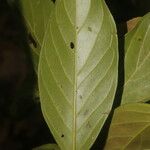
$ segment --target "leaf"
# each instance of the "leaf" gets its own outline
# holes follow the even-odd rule
[[[126,35],[125,47],[126,51],[125,56],[125,79],[124,90],[122,100],[122,104],[127,103],[137,102],[142,101],[146,101],[150,99],[150,41],[149,43],[150,37],[150,13],[148,13],[148,14],[144,16],[137,26],[130,32]]]
[[[128,32],[134,29],[134,28],[137,24],[141,18],[142,17],[137,17],[132,19],[128,21],[127,22],[127,26]]]
[[[42,110],[47,123],[59,146],[63,150],[87,150],[91,147],[104,123],[111,109],[117,84],[117,69],[118,65],[117,39],[114,22],[103,0],[81,0],[83,1],[75,0],[57,0],[56,2],[54,11],[45,36],[43,45],[40,56],[39,73],[39,86]]]
[[[114,116],[110,127],[108,138],[106,143],[105,150],[140,150],[149,149],[150,147],[150,106],[149,104],[135,103],[137,104],[133,104],[123,105],[115,110]]]
[[[51,12],[54,6],[53,2],[50,0],[19,0],[20,4],[22,13],[25,19],[26,24],[29,31],[29,36],[30,44],[32,51],[31,50],[32,54],[35,68],[36,73],[37,71],[39,59],[39,56],[44,37],[48,22],[49,22],[50,18]]]
[[[34,148],[33,150],[60,150],[58,146],[55,144],[47,144],[43,145],[39,147]]]

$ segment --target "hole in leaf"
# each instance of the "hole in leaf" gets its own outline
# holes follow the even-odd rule
[[[50,0],[54,3],[57,1],[55,0]]]
[[[74,47],[74,43],[72,42],[70,42],[70,48],[73,49]]]
[[[35,40],[34,39],[30,33],[28,36],[29,44],[33,44],[34,48],[37,48],[37,44]]]
[[[64,134],[62,134],[61,136],[63,139],[64,135]]]

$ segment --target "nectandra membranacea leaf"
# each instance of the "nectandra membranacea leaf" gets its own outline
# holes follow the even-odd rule
[[[52,14],[46,33],[40,55],[39,72],[39,84],[41,104],[43,113],[47,123],[59,146],[63,150],[87,150],[92,146],[111,109],[117,84],[117,63],[118,59],[117,44],[117,36],[114,21],[103,0],[56,0],[55,9]]]
[[[44,36],[46,31],[47,25],[50,19],[51,12],[54,6],[53,2],[50,0],[19,0],[20,3],[22,14],[25,20],[27,28],[29,32],[29,39],[31,43],[30,45],[32,50],[33,61],[34,63],[36,73],[37,71],[39,59],[39,56],[41,48],[43,41]]]
[[[149,104],[135,103],[137,104],[133,104],[123,105],[115,110],[114,116],[110,127],[108,138],[106,143],[105,150],[145,150],[150,148],[150,106]]]
[[[127,103],[137,102],[141,101],[145,101],[150,100],[150,13],[146,14],[148,15],[145,15],[135,28],[130,32],[126,35],[125,44],[125,48],[126,52],[125,53],[125,82],[123,95],[122,100],[122,104]]]

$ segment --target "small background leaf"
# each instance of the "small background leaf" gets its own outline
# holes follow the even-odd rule
[[[122,105],[122,106],[115,110],[114,116],[111,124],[107,141],[105,148],[105,150],[114,150],[118,149],[125,150],[139,150],[150,149],[150,105],[148,104],[142,104],[138,103],[136,104]]]
[[[127,27],[129,33],[133,28],[134,30],[134,28],[137,24],[141,18],[142,17],[137,17],[132,19],[128,21],[127,22]]]
[[[55,144],[46,144],[41,146],[40,146],[33,149],[34,150],[60,150],[60,148]]]
[[[21,11],[23,15],[24,16],[28,31],[29,31],[29,40],[32,51],[33,58],[35,69],[36,73],[37,71],[39,59],[39,56],[43,40],[47,26],[48,23],[50,19],[51,12],[54,6],[54,3],[50,0],[20,0]]]
[[[146,14],[148,15],[145,15],[134,29],[126,35],[125,48],[126,51],[125,56],[125,82],[123,95],[122,100],[122,104],[127,103],[143,101],[147,101],[150,100],[150,44],[149,39],[150,41],[150,13]]]
[[[63,150],[89,150],[99,133],[111,109],[117,84],[117,77],[118,63],[117,38],[115,24],[109,11],[103,0],[57,0],[55,4],[55,9],[52,15],[52,17],[47,29],[42,48],[40,57],[39,74],[39,81],[40,97],[42,109],[45,119],[59,146]]]

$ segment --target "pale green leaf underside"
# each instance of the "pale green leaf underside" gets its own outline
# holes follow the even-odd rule
[[[39,56],[44,37],[48,22],[49,22],[52,9],[54,6],[53,2],[50,0],[20,0],[20,2],[22,14],[24,16],[27,27],[29,32],[34,39],[36,43],[36,47],[32,44],[30,44],[32,51],[31,51],[33,56],[33,60],[35,68],[36,73],[37,71],[39,59]]]
[[[114,22],[103,0],[57,0],[56,3],[54,12],[52,14],[51,20],[48,25],[41,52],[39,70],[39,85],[42,109],[45,119],[59,146],[63,150],[88,150],[95,140],[107,117],[111,109],[117,84],[117,63],[118,59],[116,30],[115,27]]]
[[[113,119],[111,124],[107,141],[105,148],[105,150],[146,150],[150,149],[150,105],[148,104],[136,103],[138,104],[133,104],[123,105],[117,109],[115,111]]]
[[[55,144],[46,144],[41,146],[40,146],[33,149],[34,150],[60,150],[60,148]]]
[[[127,103],[145,101],[150,100],[150,13],[146,14],[148,15],[145,15],[134,30],[130,32],[126,35],[125,46],[126,51],[125,56],[125,82],[123,95],[122,100],[122,104]]]

